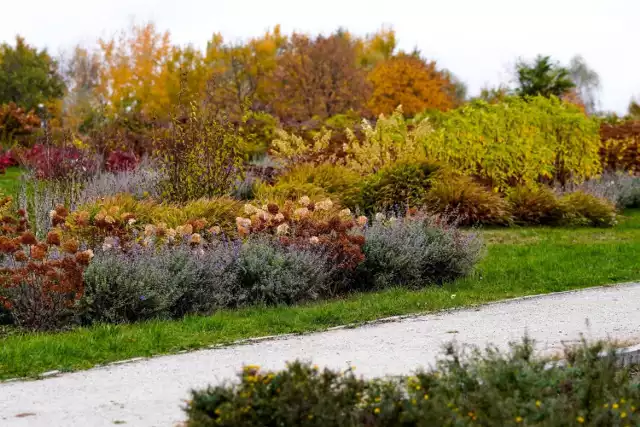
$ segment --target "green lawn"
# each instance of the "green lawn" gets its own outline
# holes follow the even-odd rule
[[[86,369],[97,364],[139,356],[148,356],[198,348],[248,337],[319,330],[336,325],[366,321],[393,315],[424,312],[466,306],[519,296],[560,291],[640,279],[640,211],[631,211],[621,218],[621,223],[613,229],[566,229],[532,228],[489,230],[482,231],[488,243],[488,253],[473,276],[441,288],[432,288],[417,292],[398,289],[375,293],[353,295],[344,299],[293,307],[257,308],[221,312],[209,317],[188,317],[181,321],[159,321],[130,325],[107,325],[54,334],[13,334],[0,339],[0,378],[32,376],[45,371]]]
[[[14,196],[17,192],[19,185],[19,181],[18,179],[23,172],[21,168],[13,166],[15,167],[10,167],[5,170],[5,174],[0,175],[0,194],[8,196]]]

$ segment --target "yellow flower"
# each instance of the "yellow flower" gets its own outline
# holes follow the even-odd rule
[[[417,403],[416,399],[412,399],[411,402],[413,405],[416,405]]]
[[[381,410],[379,409],[381,408],[375,408],[374,411],[375,414],[379,414]]]
[[[609,407],[609,404],[605,403],[603,406],[604,409],[605,407],[605,409]]]
[[[536,403],[536,407],[540,408],[541,406],[541,401],[537,400]]]
[[[200,244],[202,240],[201,235],[197,233],[195,233],[191,235],[190,242],[192,244]]]
[[[521,423],[523,420],[523,418],[519,416],[515,418],[515,422],[517,423]]]
[[[308,417],[309,420],[311,420],[315,417],[311,414],[309,414]]]
[[[346,208],[339,212],[339,215],[342,217],[347,217],[351,215],[351,213],[350,209]]]
[[[429,400],[429,395],[427,394],[424,395],[424,400]]]
[[[626,403],[626,400],[625,399],[621,399],[620,402],[622,404]]]
[[[613,409],[618,409],[619,407],[620,406],[616,403],[615,402],[612,406]]]
[[[376,397],[375,400],[375,402],[380,402],[381,400],[381,398],[380,397]]]
[[[421,386],[419,385],[418,385],[414,388],[417,390],[421,390]]]
[[[622,412],[620,416],[621,418],[625,418],[627,417],[627,413],[626,412]]]
[[[584,417],[580,416],[578,416],[576,420],[577,420],[577,422],[581,424],[584,423],[585,420]]]

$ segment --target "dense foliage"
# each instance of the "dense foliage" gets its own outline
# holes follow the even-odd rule
[[[425,141],[428,157],[449,164],[457,171],[479,177],[492,186],[502,189],[519,184],[531,185],[544,180],[555,180],[563,184],[573,181],[581,181],[598,173],[601,168],[599,158],[600,142],[598,136],[598,123],[595,119],[586,117],[580,110],[555,98],[534,97],[529,99],[511,98],[504,103],[490,104],[478,101],[440,116],[437,128]]]
[[[353,369],[340,371],[297,362],[289,363],[284,371],[262,372],[258,366],[246,366],[240,374],[238,384],[225,384],[193,391],[185,409],[189,418],[186,425],[190,427],[223,426],[438,426],[469,426],[473,425],[500,426],[534,425],[545,426],[576,425],[599,426],[636,425],[639,421],[640,386],[627,370],[617,366],[614,353],[600,344],[565,350],[566,366],[560,364],[550,365],[545,360],[535,356],[533,343],[525,339],[522,344],[512,345],[509,353],[492,348],[467,352],[448,344],[443,358],[434,369],[399,378],[365,379],[356,376]]]

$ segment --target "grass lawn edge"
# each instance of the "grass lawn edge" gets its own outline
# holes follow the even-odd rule
[[[465,304],[448,308],[414,312],[368,320],[326,327],[310,328],[304,331],[243,338],[227,341],[223,341],[206,344],[200,347],[166,352],[161,352],[147,356],[143,356],[111,361],[103,364],[97,364],[84,368],[47,371],[19,377],[4,379],[0,379],[0,384],[10,383],[19,381],[40,380],[75,372],[107,368],[125,364],[141,362],[156,358],[189,353],[199,351],[213,350],[235,346],[255,344],[266,341],[281,340],[289,338],[346,329],[352,329],[367,326],[397,322],[422,316],[444,314],[476,309],[499,304],[510,304],[526,300],[547,298],[560,295],[587,292],[604,288],[616,288],[636,286],[640,286],[639,282],[628,281],[624,282],[582,287],[562,291],[537,293],[502,299],[498,298],[480,303]]]

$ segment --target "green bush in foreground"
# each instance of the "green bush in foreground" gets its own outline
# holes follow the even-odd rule
[[[465,354],[451,345],[446,350],[446,358],[432,371],[421,371],[410,377],[368,380],[357,378],[351,369],[344,372],[323,370],[298,362],[289,364],[285,370],[273,373],[261,372],[258,367],[248,366],[240,373],[240,384],[218,386],[192,392],[192,400],[187,404],[188,427],[227,426],[452,426],[516,426],[525,425],[548,426],[624,426],[640,424],[640,387],[627,370],[617,368],[613,354],[598,357],[605,347],[601,344],[566,350],[567,367],[549,366],[544,360],[533,357],[533,344],[526,338],[522,344],[513,345],[510,352],[506,354],[492,348]]]

